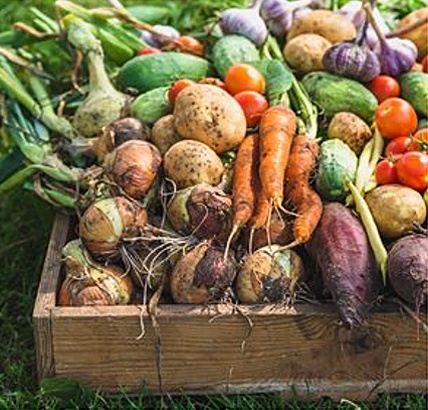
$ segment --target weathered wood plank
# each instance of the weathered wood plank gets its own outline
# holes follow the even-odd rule
[[[52,341],[51,320],[50,318],[51,310],[56,304],[56,293],[59,285],[60,277],[60,268],[61,250],[64,245],[68,235],[70,223],[69,222],[69,216],[64,213],[58,213],[55,219],[40,281],[33,312],[33,321],[36,350],[38,375],[40,379],[54,375],[54,362]]]
[[[262,308],[249,309],[249,316],[253,324],[252,332],[246,341],[244,351],[241,347],[249,329],[248,322],[240,314],[233,314],[224,307],[222,317],[200,308],[165,306],[160,308],[159,319],[162,348],[162,377],[164,391],[171,393],[224,393],[281,391],[287,393],[297,392],[302,398],[342,395],[351,398],[367,399],[382,391],[403,391],[424,392],[427,388],[427,338],[425,334],[416,341],[416,325],[412,319],[397,312],[373,313],[367,330],[350,332],[338,326],[336,313],[329,308],[304,307],[293,310]],[[136,392],[143,386],[154,392],[158,392],[157,371],[155,359],[155,336],[149,320],[145,315],[146,334],[142,340],[137,340],[140,330],[140,309],[136,306],[113,308],[88,307],[83,309],[55,308],[52,312],[52,325],[56,371],[57,376],[76,378],[94,388],[112,392],[121,387],[130,392]]]

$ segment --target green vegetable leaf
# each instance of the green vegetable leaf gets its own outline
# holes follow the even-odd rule
[[[280,104],[283,100],[283,96],[291,89],[293,82],[293,76],[284,66],[279,60],[272,60],[264,59],[260,61],[252,64],[263,73],[266,81],[266,90],[268,99],[271,105],[275,105]]]

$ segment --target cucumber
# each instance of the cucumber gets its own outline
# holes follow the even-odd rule
[[[153,124],[160,118],[170,113],[171,109],[169,102],[167,98],[167,93],[170,87],[160,87],[140,95],[131,105],[131,112],[132,116],[147,124]]]
[[[312,100],[323,109],[324,113],[327,117],[331,117],[340,112],[350,112],[355,114],[363,119],[370,124],[372,123],[378,104],[376,97],[363,85],[356,81],[325,72],[314,72],[306,75],[302,80],[302,83]]]
[[[169,16],[170,12],[168,8],[159,6],[141,5],[139,6],[132,6],[127,8],[128,12],[135,18],[148,24],[159,24],[165,21],[165,19]]]
[[[239,35],[227,35],[220,38],[213,47],[212,55],[214,66],[221,77],[224,78],[227,70],[234,64],[239,63],[252,63],[260,60],[260,55],[255,45],[251,41],[244,37]]]
[[[425,117],[428,117],[428,74],[424,73],[416,72],[408,72],[410,73],[403,74],[400,78],[401,94],[402,98],[408,101],[419,114]]]
[[[316,187],[323,199],[333,201],[339,201],[344,199],[349,191],[348,184],[349,181],[354,182],[356,177],[358,159],[356,155],[346,143],[338,139],[332,139],[323,142],[320,147],[320,160],[316,183]]]
[[[132,59],[122,66],[119,72],[117,80],[120,87],[127,88],[133,88],[137,90],[141,93],[157,88],[171,85],[174,81],[184,78],[197,81],[208,75],[209,71],[209,63],[204,59],[193,55],[175,52],[162,52],[162,53],[139,56]]]

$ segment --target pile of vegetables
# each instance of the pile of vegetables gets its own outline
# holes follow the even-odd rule
[[[38,12],[50,30],[18,24],[22,40],[0,35],[0,104],[2,145],[8,149],[0,164],[0,195],[22,184],[55,206],[69,209],[78,216],[77,236],[63,250],[65,279],[58,295],[58,304],[70,306],[140,303],[241,303],[246,304],[279,303],[294,304],[312,297],[334,302],[342,323],[349,328],[363,325],[373,307],[395,293],[418,312],[428,297],[427,219],[428,189],[428,65],[426,35],[428,8],[415,9],[394,28],[384,20],[374,1],[352,1],[333,11],[319,0],[255,0],[249,7],[222,9],[213,27],[200,27],[197,37],[181,33],[182,28],[169,26],[164,8],[113,8],[87,9],[69,1],[57,0],[58,22]],[[48,58],[32,53],[34,42],[54,41],[68,56],[70,77],[58,84],[47,70]],[[323,294],[310,287],[319,277],[325,286]]]

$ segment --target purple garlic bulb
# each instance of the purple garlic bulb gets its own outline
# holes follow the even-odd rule
[[[416,62],[418,53],[416,46],[412,41],[399,38],[390,38],[382,41],[378,49],[379,58],[381,63],[381,73],[394,77],[397,77],[401,74],[410,70]]]
[[[354,41],[347,41],[335,45],[328,49],[324,55],[323,60],[323,65],[326,70],[336,74],[354,79],[363,83],[365,83],[370,81],[380,74],[381,70],[380,62],[377,55],[364,44],[360,45]]]
[[[168,43],[168,41],[160,36],[153,35],[153,34],[143,30],[140,31],[142,39],[150,46],[153,47],[160,48]],[[167,36],[171,38],[177,38],[181,35],[175,28],[171,26],[161,25],[155,25],[153,28],[158,32]]]

